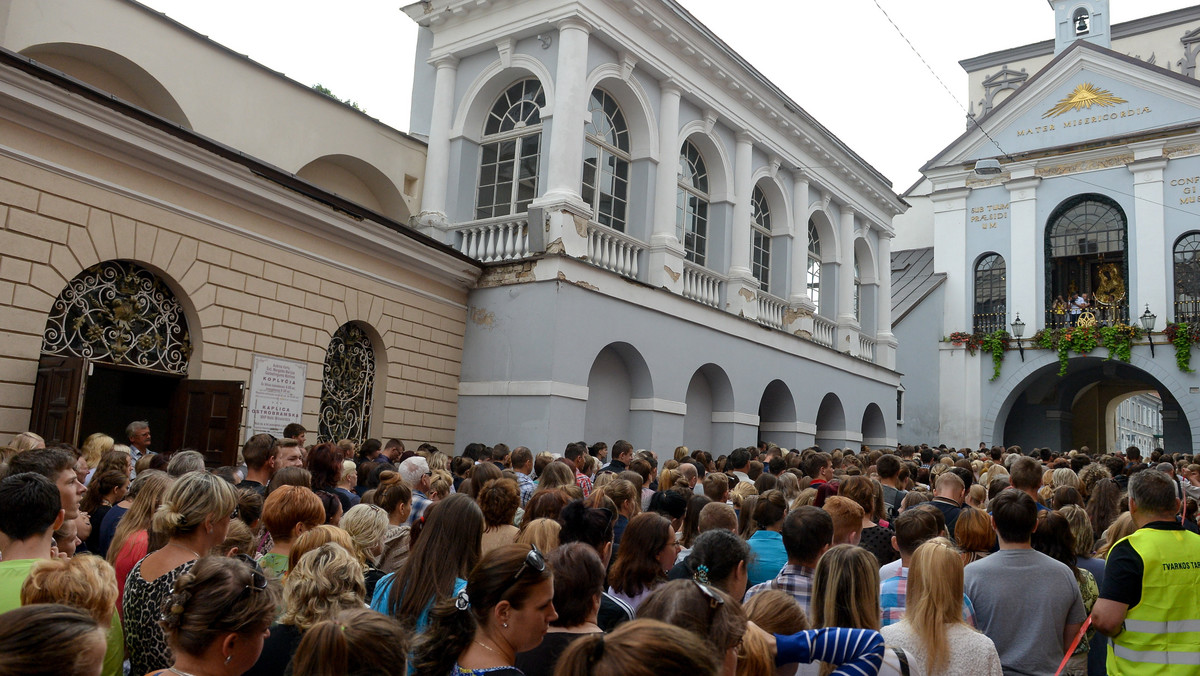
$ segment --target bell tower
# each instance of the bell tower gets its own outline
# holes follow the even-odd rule
[[[1048,0],[1055,12],[1055,54],[1060,53],[1077,40],[1083,39],[1106,48],[1110,48],[1109,4],[1108,0]]]

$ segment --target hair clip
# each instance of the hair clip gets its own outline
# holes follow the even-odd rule
[[[709,584],[709,568],[705,565],[702,564],[697,567],[693,576],[695,581],[705,585]]]
[[[456,595],[455,602],[456,610],[463,611],[467,610],[470,606],[469,598],[465,588]]]

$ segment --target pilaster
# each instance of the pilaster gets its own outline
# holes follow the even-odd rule
[[[731,238],[729,277],[729,286],[727,294],[727,307],[731,313],[751,319],[757,319],[759,283],[752,275],[750,256],[752,234],[751,221],[751,197],[752,193],[751,170],[753,139],[749,132],[742,131],[737,134],[734,170],[734,185],[735,189]]]
[[[1134,146],[1135,160],[1126,166],[1133,175],[1134,212],[1127,238],[1131,264],[1127,291],[1130,302],[1130,318],[1134,323],[1147,304],[1153,313],[1161,317],[1174,317],[1170,290],[1171,255],[1165,236],[1165,215],[1164,172],[1169,160],[1162,155],[1163,143],[1158,141]]]
[[[665,80],[660,84],[661,92],[659,116],[659,159],[656,170],[653,231],[647,250],[647,279],[651,285],[668,289],[674,293],[682,293],[685,250],[676,236],[676,200],[678,187],[679,125],[679,113],[681,89],[675,81]]]
[[[1026,312],[1026,317],[1034,318],[1037,327],[1042,327],[1045,314],[1045,294],[1040,291],[1045,285],[1043,266],[1044,242],[1037,216],[1037,188],[1042,179],[1034,175],[1032,166],[1016,166],[1012,172],[1012,179],[1004,183],[1009,192],[1010,236],[1010,255],[1005,262],[1008,270],[1007,307],[1009,315],[1007,323],[1011,323],[1018,312]]]
[[[447,54],[435,60],[433,64],[436,70],[431,123],[426,166],[422,189],[422,211],[417,215],[416,226],[426,234],[433,234],[446,227],[448,218],[446,214],[450,151],[449,129],[453,115],[456,76],[459,59]]]

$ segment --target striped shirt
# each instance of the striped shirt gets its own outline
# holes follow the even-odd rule
[[[872,630],[839,628],[829,628],[803,631],[789,636],[776,635],[777,653],[776,662],[777,666],[797,663],[826,662],[839,666],[831,673],[835,676],[876,676],[879,672],[884,657],[884,640],[878,632]]]

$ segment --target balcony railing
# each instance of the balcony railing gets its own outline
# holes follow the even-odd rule
[[[466,223],[456,228],[459,234],[458,243],[459,252],[486,263],[521,259],[531,255],[526,214],[507,216]]]
[[[722,287],[725,281],[723,277],[708,269],[685,260],[683,276],[683,295],[688,298],[716,308],[720,307]]]
[[[1091,313],[1097,326],[1111,326],[1117,324],[1129,324],[1129,308],[1127,304],[1106,305],[1095,303],[1084,309],[1080,315],[1071,315],[1068,309],[1052,307],[1045,312],[1045,327],[1049,329],[1059,329],[1075,325],[1077,316],[1082,316],[1086,313]]]
[[[876,339],[859,334],[859,350],[856,356],[860,359],[873,363],[876,361]]]
[[[1192,300],[1187,301],[1176,301],[1174,305],[1174,321],[1178,323],[1193,323],[1200,322],[1200,301]]]
[[[588,260],[591,264],[629,278],[637,279],[639,271],[639,255],[645,250],[645,245],[633,237],[599,224],[589,222],[587,226],[588,240],[587,252]]]
[[[783,317],[788,307],[787,302],[780,298],[759,290],[757,299],[758,307],[757,321],[761,324],[778,329],[784,329]]]
[[[973,319],[974,333],[992,333],[998,330],[1003,329],[1007,330],[1007,315],[1006,310],[1001,309],[994,312],[974,314]]]
[[[813,315],[813,329],[812,340],[817,343],[829,347],[834,347],[836,330],[836,323],[819,315]]]

